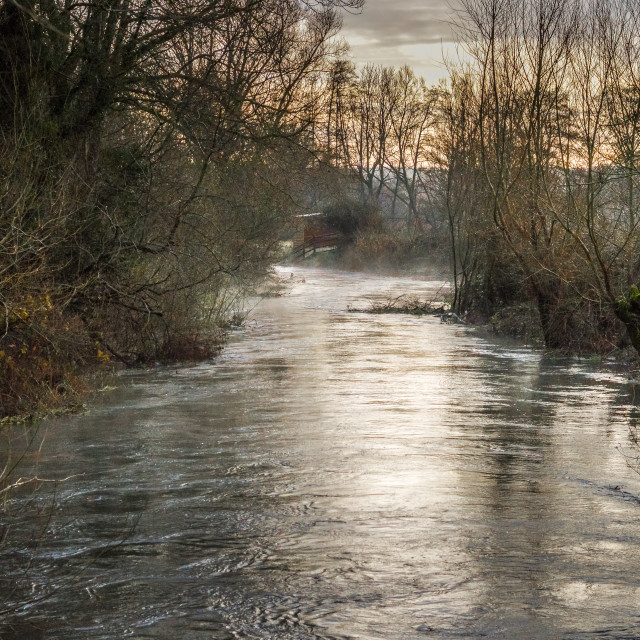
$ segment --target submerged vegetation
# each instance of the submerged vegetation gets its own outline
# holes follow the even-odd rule
[[[436,315],[446,317],[450,314],[449,305],[443,302],[425,301],[416,296],[408,295],[403,294],[394,298],[388,298],[382,301],[374,302],[366,309],[349,308],[349,312],[364,312],[378,314],[405,314],[418,316],[429,315]]]

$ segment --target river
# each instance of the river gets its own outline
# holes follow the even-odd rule
[[[99,393],[85,414],[45,421],[19,472],[46,480],[36,493],[20,492],[9,508],[16,517],[1,548],[3,605],[34,599],[0,631],[2,639],[213,639],[612,638],[640,638],[640,477],[624,457],[634,453],[629,431],[637,421],[634,384],[613,364],[546,354],[539,349],[483,337],[466,326],[441,324],[438,318],[348,312],[390,294],[412,293],[431,298],[443,283],[294,267],[288,294],[259,303],[244,329],[233,334],[222,354],[210,363],[122,373],[113,389]],[[18,453],[27,432],[17,429],[9,446]]]

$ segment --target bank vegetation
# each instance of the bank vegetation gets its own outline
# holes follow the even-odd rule
[[[342,51],[336,36],[340,26],[339,7],[358,8],[362,0],[164,0],[48,1],[12,0],[0,5],[0,417],[66,404],[81,389],[80,372],[109,361],[130,364],[205,357],[214,349],[220,332],[238,297],[260,280],[276,257],[281,231],[297,208],[313,150],[307,143],[318,77]]]

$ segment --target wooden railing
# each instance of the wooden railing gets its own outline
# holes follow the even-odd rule
[[[305,258],[316,254],[317,249],[335,249],[338,245],[340,234],[336,232],[332,232],[312,237],[304,242],[304,243],[293,248],[291,254],[291,259],[305,259]]]

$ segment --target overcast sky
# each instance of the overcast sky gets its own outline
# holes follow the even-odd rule
[[[451,56],[455,53],[454,38],[450,23],[454,15],[451,0],[365,0],[365,7],[361,13],[344,15],[343,37],[350,43],[353,60],[358,64],[371,63],[397,67],[407,64],[419,75],[423,76],[429,85],[446,75],[442,62],[443,54]]]

